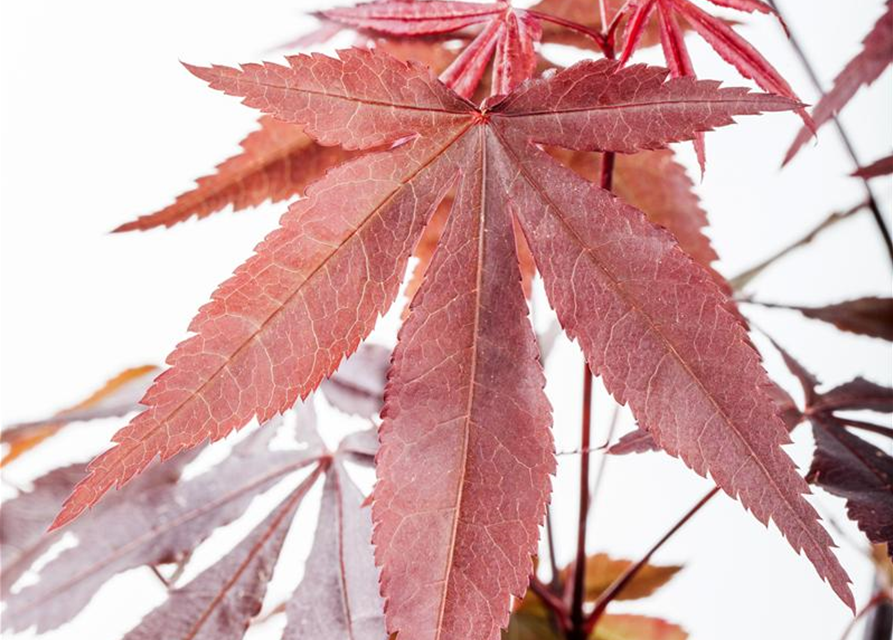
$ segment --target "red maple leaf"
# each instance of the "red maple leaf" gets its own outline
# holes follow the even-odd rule
[[[524,80],[532,76],[537,63],[533,45],[541,39],[542,31],[539,18],[526,11],[512,8],[508,0],[485,4],[435,0],[423,2],[407,2],[400,0],[386,0],[362,4],[354,7],[338,8],[322,12],[323,17],[357,28],[395,36],[424,36],[449,33],[475,25],[483,25],[482,29],[448,68],[441,73],[440,79],[460,95],[467,98],[471,97],[479,83],[488,64],[493,60],[492,92],[499,95],[508,94]]]
[[[114,436],[117,445],[91,463],[89,476],[77,487],[53,525],[61,526],[145,468],[158,454],[164,459],[207,440],[218,440],[256,416],[263,422],[311,392],[366,335],[395,298],[410,253],[443,196],[455,186],[455,204],[395,350],[384,407],[373,516],[389,629],[410,637],[492,638],[507,621],[509,597],[523,595],[555,464],[542,374],[520,282],[514,233],[520,227],[565,331],[579,342],[592,369],[621,402],[626,402],[660,445],[736,497],[764,524],[772,519],[797,551],[803,550],[844,601],[853,603],[845,573],[831,551],[832,542],[803,496],[809,489],[782,448],[789,438],[766,391],[769,382],[743,327],[710,273],[680,250],[673,237],[639,212],[555,161],[538,145],[627,153],[656,148],[732,122],[731,116],[794,108],[793,100],[688,78],[666,80],[666,70],[638,65],[623,69],[608,60],[582,62],[550,77],[526,83],[507,97],[475,106],[440,83],[427,68],[376,52],[348,50],[337,59],[319,55],[290,57],[288,66],[270,64],[190,69],[216,87],[275,117],[301,125],[319,143],[353,150],[386,147],[344,164],[311,186],[234,276],[221,285],[190,326],[195,335],[179,345],[143,401],[148,408]]]
[[[652,17],[656,13],[660,31],[660,40],[667,64],[673,77],[696,76],[685,42],[680,17],[709,44],[717,53],[743,76],[754,81],[764,90],[799,101],[799,99],[782,75],[746,40],[724,21],[704,11],[688,0],[634,0],[622,10],[628,17],[620,60],[625,63],[637,49],[643,34]],[[716,5],[751,12],[774,13],[773,9],[760,0],[709,0]],[[697,136],[694,141],[699,162],[703,171],[706,162],[703,136]],[[809,118],[801,107],[797,111],[809,125]]]
[[[845,67],[835,79],[832,89],[820,99],[812,111],[813,129],[805,128],[800,131],[785,156],[784,163],[788,163],[808,140],[816,129],[831,120],[852,98],[861,86],[873,83],[893,61],[893,0],[886,0],[886,9],[862,43],[862,49]]]
[[[893,389],[879,385],[860,377],[824,392],[818,391],[819,379],[779,345],[775,344],[788,368],[799,381],[805,396],[805,407],[799,420],[808,419],[812,427],[816,445],[813,460],[807,477],[808,481],[835,495],[845,498],[849,516],[873,543],[886,544],[888,553],[893,559],[893,457],[878,447],[852,433],[850,428],[891,435],[888,428],[848,417],[836,412],[869,411],[893,414]]]

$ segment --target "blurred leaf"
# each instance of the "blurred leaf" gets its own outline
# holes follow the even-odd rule
[[[0,431],[0,442],[10,445],[10,449],[0,461],[0,467],[14,460],[26,452],[57,433],[69,422],[121,416],[140,408],[139,401],[150,385],[159,368],[153,365],[146,365],[125,370],[106,382],[103,386],[81,402],[44,419],[13,425]]]
[[[635,615],[608,615],[602,616],[589,640],[684,640],[689,636],[681,627],[661,619]]]
[[[585,590],[585,600],[594,601],[618,579],[632,565],[634,561],[614,559],[603,553],[587,557],[586,563]],[[615,600],[630,600],[648,597],[665,584],[683,567],[679,566],[661,566],[648,564],[644,566],[617,596]],[[571,568],[567,567],[562,572],[562,580],[566,582],[571,579]]]

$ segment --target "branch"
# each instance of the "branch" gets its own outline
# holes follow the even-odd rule
[[[542,21],[550,22],[555,24],[580,33],[593,39],[598,47],[604,52],[606,48],[606,42],[603,35],[581,24],[539,11],[528,9],[526,12]]]
[[[649,561],[653,554],[658,550],[676,533],[705,505],[719,492],[719,487],[716,487],[709,492],[697,503],[659,540],[651,548],[638,562],[632,565],[603,592],[596,601],[592,612],[586,622],[585,629],[587,636],[592,632],[601,616],[609,605]]]
[[[570,626],[567,609],[564,601],[554,594],[548,586],[542,583],[536,575],[532,574],[530,580],[530,590],[534,592],[542,601],[545,606],[555,617],[563,633],[566,632]]]
[[[581,436],[580,489],[577,534],[577,545],[573,576],[573,587],[570,614],[572,631],[576,634],[583,628],[584,618],[583,608],[586,561],[586,537],[589,503],[589,473],[592,396],[592,389],[593,379],[587,363],[584,360],[584,379]],[[570,638],[577,638],[573,634]]]
[[[550,587],[553,591],[557,591],[560,587],[559,571],[556,558],[554,540],[554,536],[552,524],[552,518],[551,505],[548,505],[546,516],[546,531],[548,554],[551,572],[551,576]]]
[[[857,622],[863,618],[870,611],[882,603],[891,601],[891,596],[883,590],[881,590],[874,594],[874,595],[849,623],[841,636],[841,640],[846,640],[854,628]]]
[[[729,283],[734,290],[740,291],[763,271],[777,261],[795,250],[812,242],[824,231],[868,206],[868,201],[866,200],[841,213],[837,212],[832,213],[798,240],[784,248],[758,264],[730,279]]]
[[[867,198],[867,206],[871,211],[880,232],[892,265],[893,263],[893,240],[887,227],[872,188],[867,178],[862,179]],[[816,73],[799,42],[792,32],[788,31],[789,41],[797,56],[815,88],[821,97],[824,97],[825,93]],[[836,115],[832,119],[840,137],[856,169],[861,168],[862,164],[856,152],[849,135]],[[785,19],[775,0],[768,0],[768,4],[772,6],[781,21],[790,26],[790,21]]]
[[[589,517],[591,520],[592,514],[592,501],[599,492],[609,458],[607,455],[603,455],[590,493],[590,510]],[[619,405],[615,403],[611,420],[607,435],[605,439],[605,444],[598,449],[605,451],[613,439],[614,434],[618,420],[619,414]]]

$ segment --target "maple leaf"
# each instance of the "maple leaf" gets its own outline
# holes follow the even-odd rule
[[[864,167],[861,167],[851,175],[862,178],[869,179],[886,175],[893,173],[893,154],[880,159]]]
[[[679,627],[656,619],[637,616],[618,616],[609,614],[601,616],[598,624],[589,637],[610,640],[614,639],[647,640],[651,638],[686,638],[685,634],[678,636],[672,633],[682,632]],[[503,634],[503,640],[539,640],[553,638],[557,640],[563,637],[552,627],[548,610],[535,592],[528,590],[527,595],[515,606],[509,626]],[[596,601],[634,562],[614,559],[605,554],[597,554],[587,558],[585,573],[585,597],[587,601]],[[613,599],[620,600],[630,600],[648,597],[667,583],[682,568],[677,566],[661,566],[645,564]],[[569,584],[574,570],[569,566],[561,570],[560,580],[565,584]]]
[[[243,514],[254,497],[270,488],[290,474],[313,463],[325,453],[312,428],[312,416],[305,407],[299,411],[294,427],[296,438],[308,445],[304,448],[289,450],[270,450],[269,444],[278,431],[274,425],[267,425],[236,445],[228,458],[210,470],[187,481],[180,481],[180,471],[191,458],[183,456],[152,468],[149,472],[102,504],[90,517],[74,523],[71,531],[78,540],[77,546],[67,549],[38,570],[39,581],[9,596],[3,622],[11,629],[22,630],[36,623],[38,632],[54,628],[73,619],[112,576],[135,567],[156,565],[176,561],[186,556],[217,528],[234,521]],[[62,532],[55,532],[43,537],[21,537],[16,528],[20,512],[35,512],[36,516],[31,532],[45,531],[54,514],[46,508],[35,510],[35,506],[55,502],[59,493],[72,489],[61,481],[72,478],[69,472],[53,472],[36,482],[34,491],[22,495],[2,506],[2,540],[21,551],[14,571],[19,575]],[[4,584],[8,580],[7,565],[4,559]]]
[[[249,134],[240,144],[242,152],[219,165],[215,174],[199,178],[196,188],[179,196],[173,204],[158,211],[119,226],[114,231],[119,232],[150,229],[161,226],[169,227],[193,217],[204,218],[231,205],[234,211],[256,206],[268,200],[275,202],[288,199],[324,174],[326,170],[355,155],[338,147],[326,147],[317,144],[298,127],[266,116],[259,120],[260,129]]]
[[[341,148],[321,145],[305,134],[302,127],[264,116],[259,119],[259,129],[249,134],[240,144],[244,151],[220,164],[215,174],[197,179],[198,186],[178,197],[175,203],[158,211],[119,226],[115,231],[120,232],[149,229],[161,226],[169,227],[194,217],[202,219],[231,206],[233,211],[239,211],[268,201],[275,202],[287,200],[300,193],[310,184],[338,164],[357,155]],[[408,40],[396,41],[379,40],[373,43],[377,49],[383,50],[400,59],[421,61],[437,72],[443,71],[456,56],[444,47],[425,42]]]
[[[745,332],[710,275],[681,251],[668,233],[648,222],[642,214],[555,162],[535,144],[627,153],[658,147],[731,122],[733,115],[793,108],[792,100],[687,78],[668,80],[664,69],[587,61],[547,78],[527,83],[507,98],[477,107],[443,86],[426,68],[374,52],[350,49],[337,59],[319,55],[290,57],[288,67],[271,64],[191,69],[197,76],[271,115],[299,124],[320,143],[355,149],[400,144],[345,163],[311,186],[247,263],[221,286],[190,326],[196,334],[173,351],[164,372],[143,400],[148,408],[115,436],[116,446],[95,460],[53,524],[68,523],[113,486],[122,486],[159,454],[164,459],[208,439],[217,440],[257,416],[264,421],[312,391],[366,335],[395,298],[412,247],[441,199],[455,185],[457,196],[444,235],[399,338],[386,394],[372,519],[390,630],[411,638],[437,635],[490,638],[507,622],[509,596],[523,593],[555,462],[542,376],[517,269],[513,216],[525,235],[559,318],[570,336],[578,339],[592,369],[666,449],[737,497],[765,524],[771,516],[796,550],[803,550],[846,602],[851,602],[845,574],[830,551],[831,541],[802,495],[809,490],[780,446],[788,437],[764,388],[768,382]]]
[[[842,331],[893,341],[893,298],[882,298],[871,296],[819,307],[810,307],[780,304],[754,300],[749,301],[760,306],[772,308],[791,309],[799,312],[810,319],[819,320],[833,325]]]
[[[683,30],[679,21],[680,17],[711,46],[724,60],[730,64],[744,77],[752,80],[765,90],[800,102],[792,88],[776,69],[746,40],[724,21],[709,14],[688,0],[634,0],[623,8],[623,12],[628,16],[623,47],[619,58],[622,63],[626,62],[640,45],[640,41],[652,16],[656,12],[661,44],[667,64],[673,77],[696,76],[685,42]],[[709,0],[715,5],[748,12],[774,13],[773,9],[760,0]],[[695,148],[703,174],[706,162],[703,136],[699,135],[695,140]],[[812,126],[809,117],[801,106],[796,109],[808,125]]]
[[[816,129],[829,121],[841,110],[845,107],[861,86],[873,83],[893,61],[893,0],[886,0],[886,9],[862,43],[862,49],[845,67],[835,79],[831,90],[822,97],[812,110],[811,115]],[[812,130],[804,128],[798,134],[785,156],[784,163],[788,163],[813,134]]]
[[[305,577],[288,603],[286,610],[288,621],[283,635],[284,640],[295,640],[307,638],[329,638],[333,640],[384,640],[386,635],[382,601],[378,592],[378,571],[375,566],[371,541],[372,523],[369,509],[362,506],[364,498],[346,472],[341,462],[336,458],[327,475],[314,545],[305,568]]]
[[[650,221],[669,230],[683,250],[697,262],[708,269],[725,292],[731,293],[731,289],[722,276],[712,268],[712,264],[718,257],[703,229],[707,226],[707,215],[701,206],[692,181],[688,176],[683,166],[676,162],[674,152],[668,148],[631,154],[624,154],[616,157],[613,178],[612,191],[625,202],[642,211]],[[563,149],[549,149],[550,154],[564,164],[592,182],[597,182],[598,154],[594,154]]]
[[[784,349],[773,341],[788,368],[798,380],[803,390],[806,405],[801,415],[811,422],[816,442],[815,454],[807,479],[830,492],[846,499],[848,514],[873,543],[885,543],[893,558],[893,459],[884,451],[849,432],[847,427],[883,431],[874,425],[839,416],[834,412],[864,410],[893,413],[893,388],[885,387],[859,377],[825,392],[818,391],[819,379]]]
[[[893,457],[878,447],[850,433],[842,425],[827,421],[820,417],[811,417],[816,444],[815,454],[807,478],[812,483],[834,494],[846,499],[848,517],[856,522],[868,539],[876,543],[886,543],[889,555],[893,558]]]
[[[144,618],[139,625],[124,636],[124,640],[153,640],[160,637],[190,640],[228,638],[242,638],[252,619],[260,611],[268,582],[271,577],[293,518],[302,500],[315,481],[323,467],[317,466],[311,474],[294,490],[232,550],[186,585],[172,591],[167,600]]]
[[[601,618],[589,639],[593,640],[686,640],[688,634],[679,626],[659,618],[628,614],[608,614]]]
[[[323,381],[320,388],[328,402],[343,412],[368,418],[378,416],[383,405],[383,398],[390,358],[391,350],[380,345],[364,344],[340,365],[335,375]]]
[[[587,601],[594,601],[618,579],[635,562],[628,560],[613,559],[604,552],[587,557],[584,582],[585,590],[584,594]],[[644,598],[651,595],[668,582],[681,570],[682,566],[665,566],[645,564],[614,598],[614,600],[631,600]],[[564,567],[561,573],[563,583],[567,584],[573,576],[573,567]]]
[[[8,426],[0,430],[0,442],[9,445],[9,449],[0,462],[0,467],[4,466],[59,432],[65,426],[71,422],[122,416],[139,409],[138,401],[159,369],[153,365],[145,365],[124,370],[109,380],[99,389],[82,401],[47,418]]]
[[[542,31],[539,19],[525,11],[513,9],[507,0],[487,4],[434,0],[422,2],[405,2],[401,0],[387,0],[367,3],[353,7],[337,8],[322,12],[323,17],[360,29],[366,29],[394,36],[423,36],[448,33],[483,23],[483,29],[440,76],[442,81],[463,97],[471,98],[489,63],[493,59],[493,74],[492,89],[495,94],[508,94],[524,80],[532,76],[537,64],[534,46],[540,39]]]

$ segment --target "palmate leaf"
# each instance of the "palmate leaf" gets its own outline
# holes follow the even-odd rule
[[[509,93],[523,81],[532,76],[537,64],[534,44],[541,39],[542,29],[539,19],[525,11],[512,9],[507,0],[484,4],[453,1],[430,0],[422,2],[406,2],[402,0],[385,0],[365,3],[352,7],[337,8],[322,12],[323,17],[356,28],[394,36],[426,36],[454,32],[470,26],[482,24],[483,28],[467,47],[441,75],[440,79],[462,97],[470,98],[479,84],[488,64],[493,61],[493,92],[500,95]]]
[[[824,392],[818,390],[820,383],[817,377],[778,344],[774,343],[789,370],[797,378],[803,389],[806,403],[803,414],[812,424],[816,445],[814,456],[807,478],[810,482],[846,499],[848,514],[872,542],[879,544],[886,543],[888,552],[893,556],[893,459],[886,452],[848,431],[847,426],[872,427],[869,423],[855,422],[839,416],[834,412],[865,410],[893,414],[893,390],[860,377]]]
[[[594,151],[637,152],[731,123],[733,115],[793,108],[792,100],[687,78],[667,81],[665,70],[638,66],[621,69],[610,61],[584,62],[543,80],[528,82],[506,99],[477,107],[444,87],[427,69],[374,52],[351,50],[334,59],[319,55],[290,57],[288,67],[269,64],[192,70],[216,87],[272,115],[299,124],[320,142],[355,149],[399,145],[346,163],[309,188],[248,262],[220,287],[192,324],[193,335],[169,357],[170,368],[143,399],[148,409],[114,437],[118,445],[95,460],[54,524],[61,527],[97,501],[110,487],[123,485],[158,455],[165,459],[204,440],[221,438],[256,415],[264,420],[311,392],[367,334],[395,297],[408,257],[438,203],[452,187],[457,195],[443,237],[401,333],[387,387],[373,516],[389,630],[410,638],[446,637],[492,638],[507,621],[510,596],[523,594],[555,462],[536,348],[519,282],[513,229],[520,225],[565,330],[579,341],[591,366],[663,447],[740,499],[763,523],[772,518],[796,550],[803,550],[846,602],[851,603],[846,576],[830,550],[831,540],[802,496],[808,489],[781,448],[788,438],[766,389],[768,381],[742,326],[710,274],[680,250],[670,234],[549,157],[536,143]],[[413,530],[424,532],[425,547],[404,542]]]
[[[886,0],[884,12],[862,43],[862,49],[845,67],[835,79],[832,89],[816,104],[811,113],[815,128],[820,127],[832,119],[840,110],[844,108],[861,87],[873,83],[893,61],[893,0]],[[804,127],[798,134],[785,156],[784,163],[790,162],[814,132]]]
[[[843,424],[821,415],[811,417],[816,444],[815,454],[807,478],[812,483],[834,494],[846,499],[848,517],[856,522],[868,539],[875,543],[886,543],[889,555],[893,558],[893,457],[878,447],[849,432]]]
[[[169,227],[194,217],[201,219],[217,213],[231,206],[233,211],[238,211],[267,202],[285,201],[299,194],[311,183],[324,175],[326,171],[358,154],[335,147],[321,145],[305,134],[301,126],[264,116],[259,119],[260,128],[252,132],[241,142],[242,152],[220,164],[215,174],[197,179],[197,187],[179,196],[172,205],[119,226],[115,232],[146,230],[162,226]],[[419,40],[378,40],[373,43],[377,49],[386,51],[400,59],[421,61],[438,73],[446,69],[456,56],[444,46]]]
[[[326,451],[316,432],[315,416],[309,403],[288,413],[288,426],[267,425],[236,445],[230,457],[192,480],[181,481],[181,471],[194,456],[182,456],[155,467],[99,507],[92,518],[81,520],[72,527],[79,544],[37,570],[39,582],[11,595],[9,587],[62,533],[42,535],[62,494],[74,485],[78,465],[54,471],[37,480],[33,490],[3,504],[0,525],[4,567],[5,628],[20,629],[36,622],[38,632],[57,627],[74,617],[110,577],[131,567],[187,562],[193,550],[214,530],[239,518],[253,499],[303,467],[315,466],[300,484],[229,552],[182,587],[171,588],[167,599],[124,636],[129,640],[154,638],[187,639],[207,638],[239,640],[259,610],[298,506],[321,473],[326,473],[315,546],[302,583],[288,601],[289,623],[285,637],[322,637],[349,640],[381,640],[385,639],[383,610],[371,543],[371,518],[369,510],[361,507],[364,497],[344,469],[345,460],[371,466],[377,440],[367,432],[356,432],[343,439],[336,453]],[[293,436],[295,447],[277,448],[270,445],[286,430]],[[306,635],[311,618],[325,633]]]
[[[680,18],[743,76],[754,81],[764,90],[799,101],[792,88],[776,69],[748,42],[742,37],[726,22],[709,14],[688,0],[635,0],[623,9],[628,15],[623,46],[620,56],[621,62],[625,63],[639,47],[647,28],[656,21],[659,26],[660,40],[668,67],[673,77],[696,76],[684,39],[684,32]],[[710,0],[713,4],[748,12],[775,13],[770,7],[760,0]],[[695,139],[695,149],[703,172],[706,164],[704,136],[699,134]],[[799,105],[798,112],[807,124],[811,125],[809,117]]]
[[[260,612],[269,579],[272,575],[294,515],[323,467],[319,466],[232,550],[186,585],[171,592],[166,602],[147,615],[140,624],[125,636],[123,640],[152,640],[160,638],[191,640],[213,640],[242,637],[252,618]]]
[[[307,445],[301,449],[272,451],[269,446],[278,429],[269,424],[236,445],[228,458],[210,470],[188,481],[180,481],[180,472],[190,458],[182,456],[153,468],[123,491],[109,498],[90,517],[77,521],[71,529],[79,544],[66,550],[38,570],[39,581],[8,597],[3,617],[5,627],[19,631],[36,623],[38,632],[57,627],[74,618],[112,576],[129,569],[177,561],[186,556],[217,528],[233,521],[242,515],[254,497],[267,490],[289,475],[319,459],[324,450],[310,423],[313,419],[302,408],[295,437]],[[15,528],[21,512],[35,512],[34,505],[57,500],[59,472],[53,472],[35,484],[35,490],[3,505],[2,543],[21,549],[22,555],[9,566],[4,559],[4,587],[7,592],[7,568],[19,575],[35,560],[41,551],[57,540],[61,532],[55,532],[43,537],[23,538]],[[52,513],[44,509],[38,512],[34,529],[41,533],[52,520]],[[51,499],[45,492],[48,484],[53,493]]]
[[[687,637],[681,628],[656,618],[610,614],[601,616],[598,624],[588,638],[592,640],[647,640],[651,639],[682,640]],[[532,590],[528,590],[524,598],[516,604],[507,629],[502,635],[502,640],[559,640],[564,637],[555,629],[548,610],[540,599]],[[627,560],[614,559],[604,554],[597,554],[587,558],[585,573],[585,597],[587,601],[596,601],[634,562]],[[648,597],[668,583],[681,568],[677,566],[662,566],[646,564],[633,577],[614,599],[619,600],[632,600]],[[566,585],[573,574],[573,568],[569,566],[561,570],[561,581]]]
[[[142,396],[159,369],[153,365],[144,365],[124,370],[109,380],[101,387],[84,400],[49,417],[33,421],[5,426],[0,433],[0,442],[10,447],[0,462],[0,467],[9,463],[54,435],[71,422],[122,416],[139,409],[138,399]]]
[[[204,218],[231,205],[235,211],[258,205],[267,200],[275,202],[288,199],[324,174],[326,170],[355,155],[338,147],[325,147],[317,144],[299,128],[267,116],[259,120],[260,129],[249,134],[240,144],[242,152],[220,164],[215,173],[198,179],[196,188],[179,196],[172,205],[117,227],[116,232],[143,230],[161,226],[169,227],[193,217]]]
[[[757,304],[771,308],[791,309],[799,312],[808,318],[825,322],[833,325],[842,331],[893,341],[893,298],[870,296],[817,307],[810,307],[780,304],[761,301],[751,301]]]

